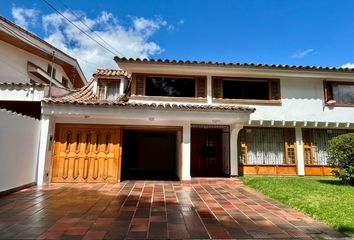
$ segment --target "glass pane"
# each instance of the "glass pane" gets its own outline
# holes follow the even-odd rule
[[[285,157],[284,150],[284,146],[283,129],[279,129],[271,128],[268,129],[258,128],[246,129],[246,137],[248,145],[248,164],[284,164]]]
[[[345,133],[345,131],[343,130],[327,130],[329,131],[323,130],[314,130],[313,133],[313,140],[314,160],[314,164],[325,165],[327,165],[327,160],[328,156],[326,150],[327,145],[329,140],[333,139],[332,138]]]
[[[146,95],[149,96],[161,96],[182,97],[195,97],[195,79],[193,78],[182,78],[162,77],[147,77],[146,80]]]
[[[101,81],[100,83],[99,81],[99,99],[105,99],[105,82]]]
[[[110,100],[114,100],[118,98],[119,94],[119,81],[107,81],[107,99]]]
[[[337,102],[342,103],[354,103],[354,85],[344,84],[337,84],[333,83],[332,86],[333,99]]]
[[[228,80],[223,80],[223,98],[226,99],[247,99],[264,100],[268,100],[269,98],[268,81],[264,80],[265,81],[258,81]]]

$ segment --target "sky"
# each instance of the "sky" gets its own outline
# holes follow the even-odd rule
[[[301,65],[340,67],[354,67],[354,1],[350,0],[335,1],[321,0],[214,0],[123,0],[98,1],[76,0],[34,0],[30,1],[16,0],[1,0],[0,14],[59,48],[77,59],[88,79],[97,68],[118,68],[113,59],[115,55],[122,57],[229,62]],[[84,34],[46,4],[46,1],[87,34]],[[91,39],[87,35],[99,42],[104,48]]]

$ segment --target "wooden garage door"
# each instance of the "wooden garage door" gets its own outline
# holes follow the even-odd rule
[[[117,127],[96,127],[79,125],[63,126],[56,126],[56,133],[55,146],[52,164],[52,182],[117,182],[119,178],[120,145],[120,129]]]

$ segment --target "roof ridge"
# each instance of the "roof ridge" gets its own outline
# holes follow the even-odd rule
[[[312,70],[331,71],[350,72],[354,72],[354,68],[350,68],[321,66],[300,65],[278,64],[273,64],[251,63],[229,62],[222,62],[204,61],[186,60],[164,59],[142,58],[130,58],[114,56],[114,60],[117,62],[121,61],[122,62],[152,63],[175,64],[205,65],[226,66],[250,67],[259,68],[274,68],[278,69],[297,70]]]

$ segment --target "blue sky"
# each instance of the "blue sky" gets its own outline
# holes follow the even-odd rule
[[[191,60],[237,62],[304,65],[337,66],[354,63],[354,1],[298,0],[248,1],[205,1],[159,0],[149,1],[126,0],[122,1],[47,0],[58,9],[87,31],[80,21],[84,21],[88,25],[121,54],[127,57],[143,57]],[[1,14],[31,31],[79,59],[86,72],[92,72],[95,67],[107,68],[114,67],[113,54],[108,52],[77,31],[52,11],[42,0],[30,1],[2,1]]]

